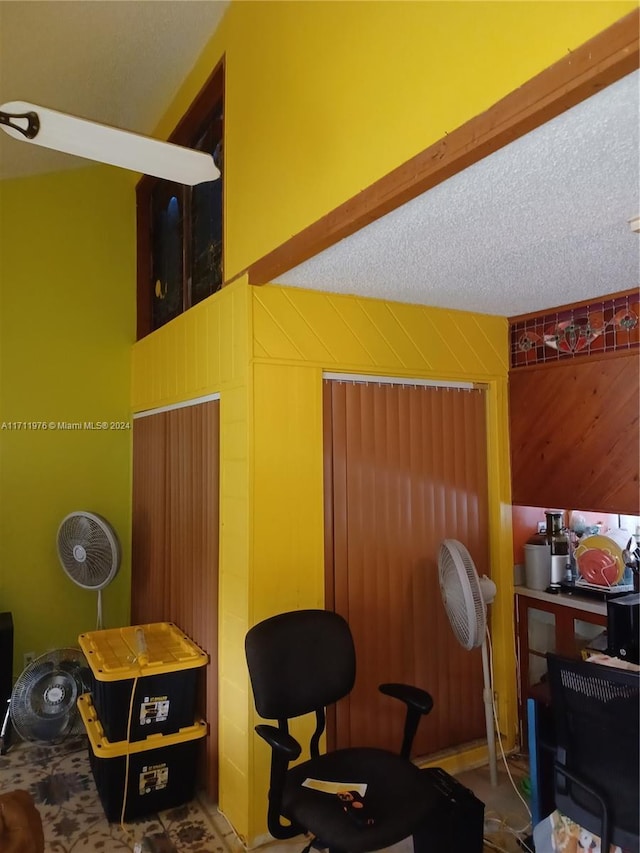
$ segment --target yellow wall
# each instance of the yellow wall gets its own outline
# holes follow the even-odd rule
[[[510,536],[506,403],[506,322],[492,318],[272,288],[252,292],[242,280],[135,346],[133,353],[133,408],[138,410],[221,390],[220,698],[221,806],[241,834],[251,841],[264,831],[268,754],[251,729],[254,719],[242,648],[245,630],[259,618],[284,607],[322,604],[321,369],[478,379],[489,382],[492,562],[501,584],[493,618],[502,727],[512,739],[515,718],[510,583]],[[226,65],[225,133],[225,258],[229,277],[494,102],[632,9],[636,2],[273,2],[243,2],[234,2],[157,128],[160,136],[170,133],[223,54]],[[113,170],[96,168],[2,183],[0,356],[0,419],[4,421],[128,420],[129,413],[129,355],[134,333],[135,225],[131,175]],[[95,620],[95,599],[66,580],[55,558],[55,532],[62,515],[79,506],[101,511],[116,525],[124,544],[122,572],[104,596],[109,625],[127,621],[129,592],[130,436],[127,432],[4,431],[0,433],[0,608],[12,610],[17,626],[15,671],[21,669],[21,653],[70,643]]]
[[[511,538],[506,396],[508,362],[507,319],[273,286],[253,290],[254,508],[250,601],[252,622],[288,608],[324,606],[324,553],[322,407],[322,369],[396,376],[474,381],[488,383],[488,418],[493,438],[489,443],[490,534],[491,566],[500,592],[492,613],[493,636],[496,647],[496,688],[500,698],[501,728],[509,745],[513,745],[516,728],[515,666],[512,615]],[[267,789],[269,749],[254,737],[247,781],[252,791],[250,825],[257,834],[263,822]]]
[[[512,616],[511,539],[506,388],[508,331],[504,319],[271,287],[251,291],[243,280],[197,307],[190,318],[181,318],[134,347],[133,409],[147,408],[221,390],[221,458],[220,645],[220,806],[240,834],[251,843],[265,831],[268,749],[252,732],[255,719],[243,655],[244,633],[256,620],[286,607],[319,606],[323,600],[321,378],[323,369],[424,377],[476,379],[488,383],[491,561],[500,591],[492,612],[501,728],[510,746],[515,733],[515,665]],[[338,2],[272,2],[233,2],[220,27],[195,64],[157,129],[158,136],[169,135],[221,57],[225,58],[225,274],[229,278],[309,224],[496,101],[637,6],[634,2]],[[241,375],[242,345],[218,319],[224,314],[247,332],[247,374]],[[232,345],[239,357],[226,375],[219,367]]]
[[[233,1],[218,32],[203,52],[157,130],[161,136],[171,132],[222,55],[226,55],[225,132],[226,276],[230,277],[374,181],[488,107],[637,6],[637,2],[475,2],[415,2],[411,0],[317,2]]]
[[[220,797],[233,824],[246,834],[249,803],[249,791],[246,781],[249,747],[249,695],[244,656],[244,636],[250,624],[250,587],[249,576],[252,550],[250,527],[252,500],[249,444],[253,405],[249,390],[250,290],[245,281],[237,281],[178,317],[171,323],[135,344],[132,362],[132,409],[139,411],[198,397],[209,393],[220,392],[220,533],[219,568],[219,681]]]
[[[133,366],[134,410],[149,408],[152,401],[147,389],[153,387],[158,406],[215,391],[221,391],[221,433],[220,670],[220,806],[239,833],[251,843],[265,833],[269,750],[254,734],[255,715],[244,659],[244,635],[252,624],[274,613],[291,608],[324,606],[322,392],[322,370],[487,382],[488,386],[488,415],[492,437],[488,447],[491,497],[491,559],[500,592],[494,609],[494,638],[501,651],[496,658],[497,689],[500,697],[501,727],[509,744],[513,744],[516,722],[512,608],[510,498],[506,435],[507,319],[272,286],[255,289],[240,281],[210,298],[166,328],[135,344]],[[233,349],[238,356],[230,373],[222,371],[223,351]],[[208,378],[203,382],[202,364],[210,366]]]
[[[130,423],[130,352],[135,330],[135,299],[132,284],[135,275],[133,190],[121,171],[99,167],[0,182],[0,419],[5,427],[11,422],[48,422],[120,421]],[[69,512],[83,508],[101,513],[113,523],[122,541],[124,556],[121,572],[104,594],[105,621],[109,625],[127,624],[129,616],[130,560],[130,430],[95,431],[14,429],[0,428],[0,610],[12,610],[15,628],[14,674],[22,671],[24,651],[42,653],[51,648],[77,644],[78,633],[96,627],[96,595],[74,585],[63,572],[55,552],[58,523]]]

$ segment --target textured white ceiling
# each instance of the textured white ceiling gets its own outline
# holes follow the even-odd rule
[[[635,287],[639,283],[640,236],[631,232],[626,221],[640,212],[639,166],[640,78],[637,71],[584,102],[279,277],[279,284],[506,316],[532,312]]]
[[[22,100],[107,124],[145,134],[151,134],[215,29],[228,5],[227,0],[42,0],[0,1],[0,104],[14,100]],[[0,177],[11,177],[85,166],[87,162],[71,156],[24,144],[0,132]]]

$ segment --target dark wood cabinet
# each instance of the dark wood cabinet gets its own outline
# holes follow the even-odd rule
[[[607,624],[606,603],[597,599],[582,599],[564,594],[556,595],[519,588],[516,597],[516,625],[519,695],[519,712],[521,741],[524,746],[527,742],[526,704],[531,695],[539,698],[540,691],[538,686],[546,673],[546,652],[553,652],[570,657],[579,657],[583,649],[591,646],[604,631]]]
[[[639,459],[640,453],[640,394],[638,351],[613,356],[576,358],[561,363],[513,369],[510,373],[510,431],[512,486],[512,503],[525,506],[577,507],[586,510],[640,515]]]

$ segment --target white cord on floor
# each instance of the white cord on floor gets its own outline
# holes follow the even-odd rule
[[[498,851],[501,853],[512,853],[509,851],[505,848],[500,846],[490,839],[484,836],[483,840],[484,846],[488,847],[493,850]],[[520,844],[527,853],[534,853],[525,843],[520,840],[519,841]]]
[[[516,830],[508,826],[505,821],[505,826],[520,840],[520,835],[528,831],[531,826],[531,811],[528,804],[521,794],[513,778],[504,752],[497,715],[497,711],[495,703],[494,690],[493,654],[490,634],[487,626],[486,631],[489,652],[490,684],[493,714],[500,752],[509,779],[514,790],[525,807],[529,820],[525,827],[519,830]]]
[[[525,841],[521,838],[519,833],[509,826],[505,819],[496,812],[497,817],[488,817],[485,812],[485,833],[486,831],[486,824],[489,822],[495,822],[497,825],[496,833],[502,831],[507,832],[515,837],[522,848],[529,853],[533,853]],[[485,834],[485,841],[495,844],[494,839],[489,838]]]
[[[120,818],[120,828],[129,840],[134,840],[133,833],[128,830],[124,823],[124,819],[127,802],[130,762],[130,742],[134,700],[139,676],[135,674],[132,684],[128,714],[127,728],[125,766],[123,799]],[[143,847],[140,843],[140,851]]]
[[[499,851],[499,853],[511,853],[508,851],[504,848],[498,845],[486,837],[484,837],[483,840],[484,845],[495,851]]]

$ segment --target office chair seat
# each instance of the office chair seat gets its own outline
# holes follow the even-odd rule
[[[435,787],[427,784],[427,778],[416,766],[397,755],[383,750],[371,748],[350,748],[336,751],[298,765],[289,770],[285,783],[282,804],[282,814],[315,835],[330,849],[361,853],[389,846],[408,836],[437,809],[437,793]],[[373,826],[360,827],[344,811],[336,795],[320,792],[301,785],[308,778],[334,781],[367,782],[367,790],[364,798],[368,812],[376,820]]]
[[[404,702],[407,710],[400,754],[374,748],[347,748],[320,755],[320,743],[326,720],[325,708],[348,694],[355,682],[355,649],[348,624],[339,614],[323,610],[302,610],[279,614],[257,624],[246,634],[245,649],[256,709],[262,718],[277,721],[277,726],[264,724],[256,725],[256,732],[272,747],[267,821],[268,829],[275,838],[284,839],[308,832],[317,839],[315,846],[328,847],[331,853],[365,853],[392,845],[414,834],[433,813],[438,820],[438,793],[427,777],[409,760],[411,746],[420,718],[430,712],[434,700],[425,690],[410,685],[387,683],[380,686],[382,693]],[[365,783],[367,787],[363,800],[367,813],[374,821],[372,825],[361,825],[344,808],[338,796],[303,786],[307,778],[332,782]],[[316,727],[309,744],[309,760],[294,765],[301,755],[302,747],[289,731],[290,719],[313,713],[316,717]]]

